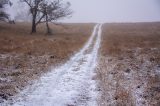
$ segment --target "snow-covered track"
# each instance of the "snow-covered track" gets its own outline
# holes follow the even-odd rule
[[[67,62],[64,64],[54,69],[53,68],[51,72],[49,72],[40,78],[41,79],[31,86],[27,86],[29,87],[23,91],[12,101],[14,103],[7,103],[7,105],[18,106],[95,106],[98,104],[96,103],[97,99],[96,82],[92,78],[95,74],[95,70],[97,63],[98,51],[100,46],[102,29],[102,24],[97,24],[94,28],[93,32],[87,43],[86,43],[84,47]]]

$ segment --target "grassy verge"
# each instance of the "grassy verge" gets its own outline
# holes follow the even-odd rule
[[[88,39],[88,38],[91,34],[93,27],[94,24],[64,24],[60,26],[53,25],[51,24],[50,26],[52,30],[53,34],[54,35],[48,35],[50,36],[45,35],[45,27],[43,27],[43,25],[38,26],[37,33],[38,34],[33,34],[31,35],[29,34],[30,30],[30,24],[28,23],[16,23],[16,25],[12,25],[3,23],[1,23],[0,28],[0,102],[2,102],[5,98],[7,101],[8,97],[15,95],[19,91],[20,91],[33,80],[39,78],[42,74],[47,72],[51,69],[48,68],[57,64],[65,62],[67,59],[81,48],[82,48],[85,43]]]
[[[97,76],[99,80],[99,85],[101,89],[101,95],[100,99],[99,104],[103,106],[131,106],[140,105],[147,106],[145,105],[154,106],[158,106],[160,99],[160,62],[160,23],[135,23],[129,24],[105,24],[103,30],[103,38],[101,50],[101,54],[99,67],[97,70],[98,75]]]

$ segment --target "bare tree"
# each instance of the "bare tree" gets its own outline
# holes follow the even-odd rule
[[[70,3],[68,2],[66,3],[62,1],[64,0],[54,0],[50,1],[46,0],[21,0],[21,1],[26,3],[30,8],[30,12],[32,16],[32,29],[31,33],[36,33],[36,28],[38,24],[42,23],[46,23],[47,33],[50,34],[51,32],[50,28],[49,27],[49,22],[54,22],[60,19],[64,18],[68,16],[71,16],[72,12],[69,8],[70,8]]]
[[[48,4],[48,2],[43,3],[42,7],[41,5],[42,14],[45,16],[43,20],[41,20],[41,22],[45,22],[46,23],[47,33],[47,34],[51,34],[51,31],[49,27],[49,22],[54,22],[58,20],[59,19],[65,18],[66,17],[71,16],[72,12],[69,8],[70,7],[70,3],[68,2],[65,4],[61,3],[62,0],[61,1],[59,0],[55,1],[54,1]]]
[[[37,22],[36,24],[37,17],[39,10],[38,11],[40,3],[44,0],[21,0],[21,1],[26,3],[30,8],[30,12],[32,16],[32,29],[31,33],[36,33],[36,26]]]
[[[1,21],[5,21],[9,19],[9,15],[4,11],[4,6],[7,4],[12,5],[10,1],[8,0],[0,0],[0,19]]]

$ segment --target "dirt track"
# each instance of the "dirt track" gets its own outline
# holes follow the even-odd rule
[[[130,24],[105,24],[103,27],[102,39],[99,62],[99,67],[97,67],[97,75],[92,78],[96,79],[99,84],[96,89],[96,92],[100,92],[98,97],[95,93],[92,97],[98,99],[98,105],[103,106],[159,106],[160,102],[160,94],[159,90],[160,86],[160,48],[160,35],[159,31],[160,25],[159,23],[134,23]],[[81,25],[74,33],[73,29],[69,35],[78,35],[76,36],[65,36],[66,32],[59,36],[55,36],[53,41],[51,40],[52,43],[48,43],[46,46],[42,46],[44,50],[39,49],[39,47],[33,47],[35,51],[29,48],[24,49],[17,47],[21,42],[17,43],[17,41],[12,42],[13,38],[10,37],[5,30],[2,31],[1,35],[2,37],[2,33],[6,34],[8,36],[3,36],[0,40],[3,41],[2,44],[10,44],[6,46],[5,45],[1,46],[2,53],[0,58],[1,60],[1,68],[2,72],[1,74],[2,78],[0,79],[1,94],[0,96],[5,99],[6,99],[16,93],[11,93],[17,91],[23,87],[15,85],[17,84],[22,85],[17,81],[22,81],[19,79],[27,78],[22,82],[23,86],[27,85],[29,80],[39,78],[39,74],[46,72],[46,68],[43,69],[41,68],[36,71],[37,67],[48,67],[50,64],[54,64],[57,62],[61,62],[67,60],[70,56],[74,54],[74,51],[82,47],[89,37],[91,32],[86,28],[92,29],[93,25],[86,26]],[[82,105],[84,104],[91,105],[86,103],[86,101],[95,100],[91,99],[90,96],[86,94],[77,96],[73,93],[76,100],[73,104],[74,99],[65,100],[61,104],[69,103],[66,105]],[[84,67],[78,68],[77,66],[79,62],[78,60],[81,60],[81,55],[75,64],[74,63],[76,69],[71,73],[67,71],[69,75],[77,76],[80,74],[84,75],[83,70]],[[67,84],[77,84],[72,82],[76,79],[64,75],[64,81],[60,80],[60,85]],[[40,37],[41,40],[37,42],[36,40],[37,37],[28,37],[36,41],[32,45],[39,44],[44,41],[50,42],[49,38]],[[62,93],[67,95],[68,88],[59,86],[54,89],[66,91]],[[54,52],[53,48],[48,45],[57,45],[53,47],[61,47],[65,48],[72,47],[68,49],[62,49],[60,48]],[[81,63],[87,66],[91,62],[87,62],[89,58],[85,58]],[[85,53],[92,53],[93,46],[90,46]],[[22,60],[28,62],[23,65],[19,64],[15,64],[18,60],[21,64]],[[33,70],[27,70],[25,69],[21,71],[22,68],[20,67],[31,67]],[[72,25],[68,30],[73,28],[74,29],[76,25]],[[13,68],[19,71],[8,70],[11,68]],[[16,55],[22,52],[22,57]],[[83,85],[88,86],[82,83],[82,92],[84,88]],[[81,73],[75,74],[78,69]],[[29,41],[27,36],[24,41]],[[33,52],[25,52],[30,49]],[[71,98],[73,97],[67,96],[63,96],[67,98]],[[23,104],[26,102],[24,101],[18,102]],[[55,55],[50,55],[54,53],[57,54],[57,58]],[[53,98],[56,102],[57,97]],[[10,76],[6,79],[4,77],[6,76]],[[81,83],[78,82],[78,85],[81,86]],[[32,66],[28,66],[29,62]],[[24,73],[26,72],[30,72],[30,74]],[[60,92],[59,96],[63,95]],[[82,35],[86,37],[81,38]],[[55,40],[56,44],[52,42]],[[87,33],[81,33],[85,31]],[[94,38],[93,41],[97,41]],[[94,43],[90,44],[94,46]],[[11,52],[12,54],[6,54]],[[31,63],[32,60],[35,63]],[[82,79],[79,76],[78,79]],[[88,84],[92,86],[92,83]],[[13,92],[11,88],[17,88],[13,89]],[[12,53],[14,51],[17,53]],[[43,55],[45,53],[48,55]],[[55,90],[53,93],[57,92]],[[93,55],[90,57],[94,57]],[[62,46],[67,45],[69,46]],[[27,75],[28,77],[24,76]],[[42,44],[45,45],[45,43]]]
[[[0,84],[0,102],[2,102],[2,99],[6,100],[10,97],[16,94],[23,89],[27,85],[32,83],[32,80],[37,79],[44,73],[50,71],[50,67],[60,63],[64,63],[72,55],[81,48],[82,48],[85,43],[88,39],[93,28],[93,24],[67,24],[58,26],[52,25],[51,26],[55,34],[48,36],[45,35],[45,29],[43,26],[39,26],[37,31],[39,33],[32,35],[29,34],[30,29],[29,28],[30,24],[28,23],[18,23],[15,25],[1,24],[0,29]]]
[[[46,106],[44,105],[51,106],[63,106],[67,105],[78,106],[82,105],[91,106],[96,106],[97,95],[96,86],[95,80],[92,80],[93,75],[95,74],[94,71],[97,64],[98,54],[98,50],[100,46],[101,36],[101,31],[102,25],[97,25],[94,29],[93,33],[89,40],[83,48],[68,61],[64,64],[56,68],[53,68],[52,71],[41,77],[41,79],[35,82],[36,83],[31,86],[33,87],[30,86],[18,95],[13,101],[13,106],[25,105],[30,106]]]

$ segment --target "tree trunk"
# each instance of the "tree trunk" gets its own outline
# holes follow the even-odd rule
[[[48,35],[52,34],[49,26],[48,20],[48,16],[46,14],[46,23],[47,33]]]
[[[48,22],[46,22],[47,32],[47,34],[52,34],[49,26]]]
[[[37,23],[36,25],[37,12],[37,7],[34,7],[32,10],[32,29],[31,33],[36,33],[36,29]]]
[[[31,33],[36,33],[36,20],[34,16],[33,15],[32,25],[32,29]]]

